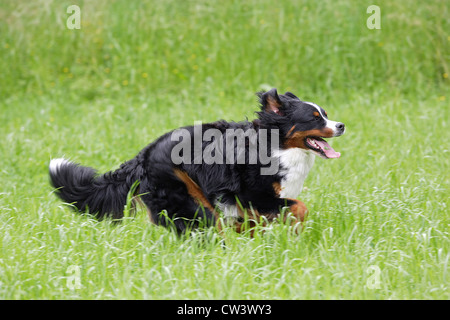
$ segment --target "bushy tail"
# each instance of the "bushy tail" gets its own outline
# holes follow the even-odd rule
[[[98,175],[96,170],[89,167],[85,167],[62,158],[50,160],[49,171],[51,183],[56,190],[57,195],[65,202],[74,205],[81,212],[88,212],[100,219],[106,216],[116,219],[122,218],[127,199],[127,196],[132,186],[139,178],[139,173],[142,169],[135,159],[129,161],[125,163],[117,170],[102,175]]]

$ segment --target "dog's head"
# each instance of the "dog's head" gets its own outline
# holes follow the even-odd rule
[[[313,153],[324,158],[336,158],[340,157],[340,153],[335,151],[323,138],[328,138],[340,136],[345,133],[345,126],[343,123],[329,120],[327,113],[324,109],[314,103],[302,101],[293,94],[289,92],[279,95],[276,89],[269,90],[271,91],[259,93],[260,101],[262,111],[257,113],[262,122],[268,125],[278,127],[281,135],[282,147],[286,149],[291,148],[300,148]]]

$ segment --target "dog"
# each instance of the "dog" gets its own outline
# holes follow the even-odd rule
[[[147,146],[134,158],[122,164],[117,170],[102,174],[93,169],[62,158],[50,160],[49,168],[50,180],[56,194],[65,202],[71,204],[79,213],[88,212],[100,219],[107,217],[114,219],[123,219],[127,199],[133,198],[133,203],[144,207],[153,223],[167,227],[174,227],[181,234],[192,228],[215,225],[221,229],[225,224],[234,225],[237,232],[242,232],[244,218],[249,216],[270,222],[280,215],[281,211],[287,209],[297,223],[303,223],[308,212],[304,203],[297,199],[303,187],[303,183],[312,167],[317,156],[326,159],[341,157],[324,139],[340,136],[345,133],[345,125],[341,122],[331,121],[323,108],[311,102],[304,102],[292,93],[279,94],[275,88],[265,92],[257,93],[260,105],[256,120],[251,121],[233,122],[219,121],[205,124],[183,127],[165,134]],[[252,158],[250,153],[256,149],[260,154]],[[230,140],[230,133],[240,132],[241,136],[235,134]],[[196,134],[201,140],[195,141]]]

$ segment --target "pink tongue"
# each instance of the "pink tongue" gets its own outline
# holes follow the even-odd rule
[[[325,140],[315,140],[315,141],[320,147],[328,158],[339,158],[341,154],[340,153],[335,151]]]

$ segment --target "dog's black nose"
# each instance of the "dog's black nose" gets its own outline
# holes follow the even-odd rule
[[[343,123],[337,123],[336,126],[337,129],[341,131],[343,131],[345,128],[345,124]]]

